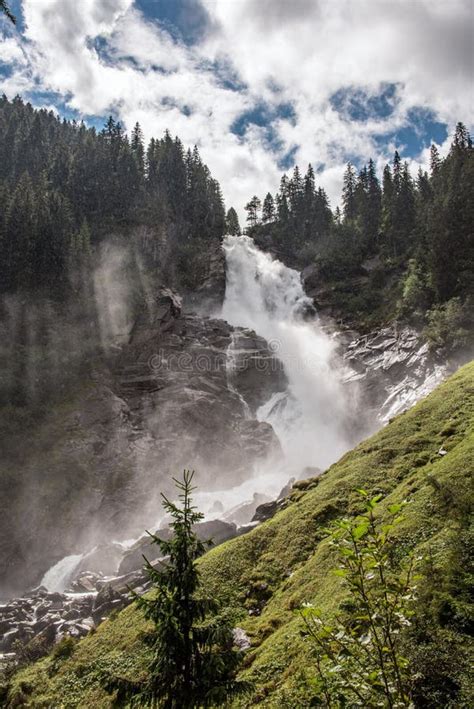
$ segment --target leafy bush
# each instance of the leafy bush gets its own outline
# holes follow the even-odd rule
[[[463,305],[460,298],[453,298],[445,303],[434,307],[427,313],[427,324],[425,328],[424,333],[432,349],[438,348],[453,349],[467,345],[472,337],[472,328],[473,324],[472,311],[472,302],[468,298]]]
[[[404,570],[395,560],[396,542],[391,532],[401,520],[402,503],[389,506],[390,522],[383,524],[377,521],[374,512],[381,495],[369,499],[367,492],[360,490],[366,500],[366,512],[353,520],[345,519],[337,522],[334,530],[330,531],[330,542],[336,549],[340,566],[333,573],[343,578],[352,595],[344,605],[342,614],[333,619],[324,618],[321,610],[307,603],[300,611],[305,627],[305,633],[314,651],[316,675],[311,682],[316,696],[325,706],[410,707],[410,686],[409,661],[402,655],[400,638],[404,629],[409,626],[414,597],[413,576],[413,559]]]
[[[428,304],[429,292],[426,281],[426,278],[417,260],[415,259],[410,259],[405,277],[403,283],[403,288],[401,301],[399,304],[399,310],[401,315],[406,315],[418,311],[424,310]]]

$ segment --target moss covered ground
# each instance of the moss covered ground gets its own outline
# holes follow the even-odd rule
[[[472,492],[472,474],[474,470],[474,365],[473,361],[461,369],[429,396],[344,456],[318,479],[301,483],[292,495],[289,505],[272,519],[251,531],[208,552],[201,560],[201,576],[206,592],[220,599],[234,616],[235,624],[243,628],[252,641],[241,673],[254,682],[254,693],[246,702],[246,706],[284,707],[307,706],[300,691],[305,675],[311,675],[311,658],[301,632],[301,622],[295,610],[305,601],[312,601],[330,615],[337,607],[345,592],[340,579],[331,573],[335,561],[324,530],[334,519],[359,513],[363,507],[357,488],[363,488],[371,495],[382,493],[381,516],[388,504],[408,500],[403,522],[397,529],[400,558],[414,549],[419,557],[427,554],[442,566],[450,555],[450,542],[457,534],[457,513]],[[147,626],[138,610],[130,606],[78,643],[69,658],[48,657],[20,671],[12,680],[6,706],[64,709],[92,707],[102,709],[113,706],[113,698],[103,690],[104,678],[116,672],[134,679],[144,672],[146,653],[140,640]]]

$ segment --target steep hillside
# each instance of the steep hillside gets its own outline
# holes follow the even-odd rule
[[[443,683],[452,686],[453,706],[472,706],[473,699],[462,669],[470,648],[467,627],[463,622],[464,563],[457,543],[464,537],[474,463],[474,361],[460,370],[428,397],[347,454],[320,478],[300,483],[287,508],[256,529],[213,550],[201,560],[202,579],[207,591],[221,599],[235,616],[235,623],[246,631],[251,641],[243,673],[256,684],[249,706],[286,707],[309,706],[304,687],[304,675],[312,675],[311,659],[300,633],[300,621],[294,610],[305,601],[312,601],[329,613],[336,608],[344,593],[340,580],[329,571],[335,564],[323,530],[333,519],[358,513],[362,507],[356,488],[385,495],[381,508],[396,501],[409,500],[404,521],[398,529],[400,557],[413,549],[438,571],[436,591],[443,595],[442,611],[432,603],[433,622],[446,637],[444,663],[432,654],[429,643],[418,645],[420,666],[431,665],[429,672],[439,671]],[[142,672],[145,655],[140,639],[146,624],[132,605],[103,623],[98,630],[79,643],[69,657],[49,657],[21,671],[12,681],[6,705],[30,707],[112,707],[112,700],[101,687],[110,671],[133,677]]]

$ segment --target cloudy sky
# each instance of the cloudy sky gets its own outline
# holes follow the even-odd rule
[[[427,147],[433,140],[446,150],[456,120],[473,127],[473,0],[80,0],[12,0],[10,4],[18,19],[17,29],[0,19],[0,90],[10,98],[19,93],[36,105],[50,107],[71,118],[82,118],[89,124],[101,127],[106,116],[113,113],[129,130],[138,119],[147,137],[159,136],[167,127],[187,145],[198,145],[214,176],[220,180],[228,206],[233,204],[240,210],[251,195],[276,189],[282,172],[311,161],[319,174],[318,183],[326,188],[334,206],[338,201],[344,164],[349,159],[358,164],[372,156],[381,168],[396,146],[415,168],[427,160]]]

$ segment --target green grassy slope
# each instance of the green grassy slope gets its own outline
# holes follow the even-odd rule
[[[319,479],[303,483],[293,494],[289,506],[272,519],[247,534],[210,551],[201,561],[202,578],[207,591],[221,599],[234,613],[236,624],[245,629],[253,644],[246,657],[244,674],[255,682],[255,692],[249,704],[269,707],[304,706],[297,694],[301,670],[311,668],[307,650],[300,636],[300,621],[294,610],[304,601],[311,601],[331,614],[344,594],[340,579],[329,573],[335,562],[325,538],[324,527],[333,519],[361,512],[360,496],[354,491],[361,486],[371,494],[383,493],[382,514],[385,506],[405,499],[409,501],[403,522],[398,529],[400,556],[414,548],[422,554],[429,549],[430,555],[442,565],[451,541],[457,534],[456,510],[470,493],[474,468],[474,365],[472,361],[424,400],[344,456]],[[146,625],[135,607],[129,607],[78,644],[72,656],[61,661],[47,658],[21,671],[13,680],[9,695],[11,706],[40,707],[93,707],[99,709],[112,706],[111,699],[101,688],[101,680],[108,672],[117,670],[132,677],[142,672],[145,658],[140,637]],[[443,457],[438,452],[441,446],[448,452]]]

